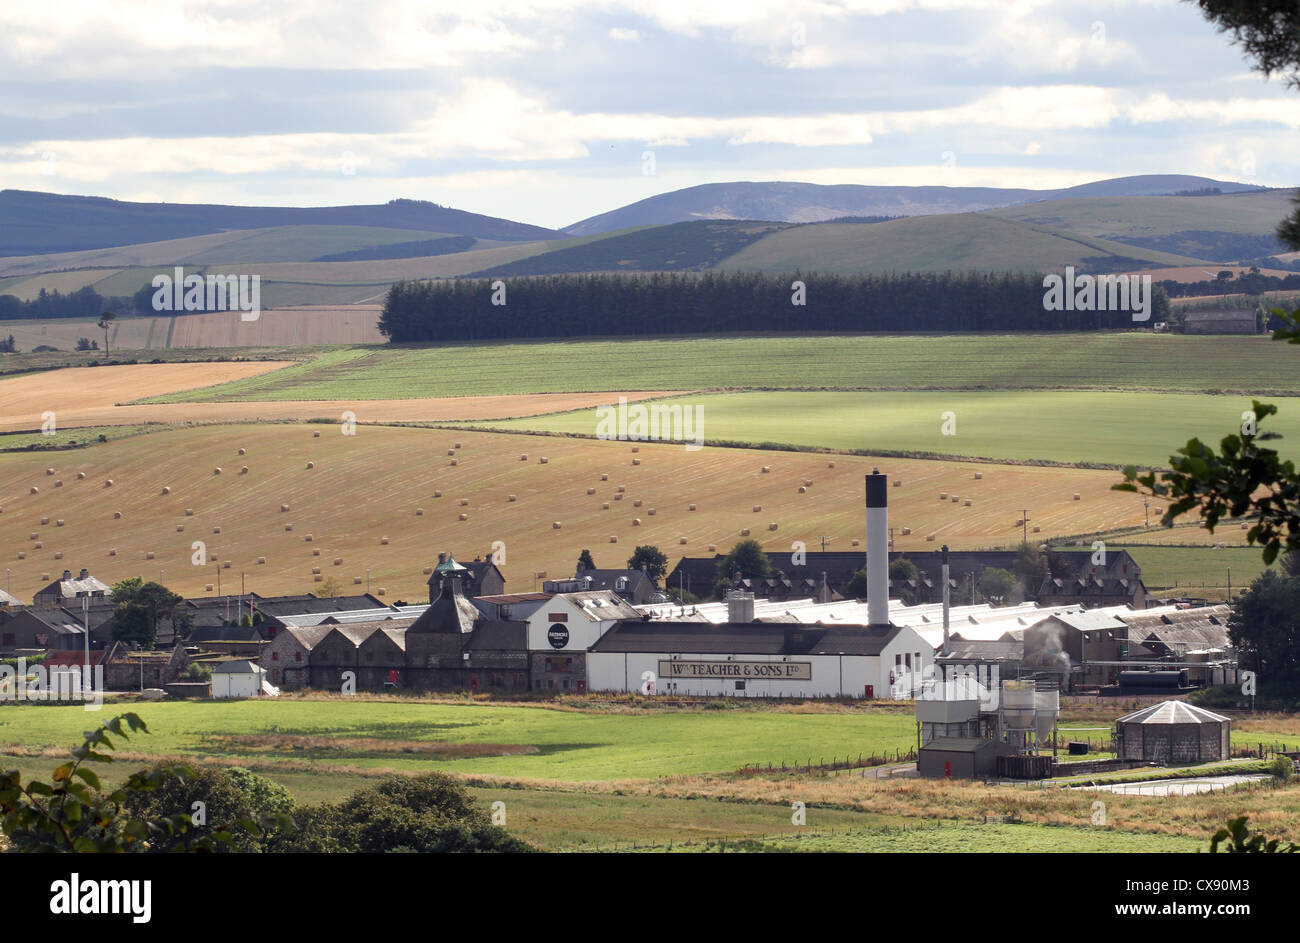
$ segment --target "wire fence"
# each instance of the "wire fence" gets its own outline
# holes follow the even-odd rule
[[[763,774],[829,772],[876,767],[897,763],[916,762],[917,756],[916,749],[910,747],[906,750],[896,749],[892,758],[887,751],[883,754],[859,755],[855,758],[848,756],[842,759],[835,755],[828,764],[822,756],[815,764],[810,756],[804,763],[788,763],[783,760],[778,764],[773,762],[748,764],[738,770],[736,774],[752,776]]]

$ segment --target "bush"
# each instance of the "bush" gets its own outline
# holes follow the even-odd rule
[[[276,838],[276,828],[265,828],[274,816],[290,813],[294,803],[283,786],[247,770],[198,767],[168,779],[157,789],[133,794],[126,799],[126,810],[135,817],[150,818],[181,815],[189,818],[194,831],[201,835],[211,830],[232,830],[231,841],[215,849],[220,851],[255,852],[267,850],[267,844]],[[147,850],[151,852],[171,852],[184,847],[185,836],[175,837],[159,836],[149,838]]]
[[[1288,756],[1276,756],[1269,766],[1269,770],[1272,775],[1279,780],[1284,781],[1291,779],[1294,774],[1294,763]]]

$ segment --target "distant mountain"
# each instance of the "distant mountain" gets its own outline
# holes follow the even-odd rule
[[[0,195],[0,256],[35,255],[147,243],[228,231],[299,225],[326,225],[380,227],[501,241],[520,241],[557,238],[563,234],[548,229],[444,207],[429,202],[399,199],[385,204],[330,207],[249,207],[208,204],[135,203],[90,196],[68,196],[21,190],[1,190]]]
[[[1089,197],[1154,196],[1217,188],[1223,194],[1258,190],[1263,188],[1190,175],[1142,175],[1102,180],[1070,188],[1043,190],[978,187],[826,185],[788,182],[740,182],[703,185],[665,193],[575,223],[564,230],[579,237],[637,226],[656,225],[704,219],[755,220],[794,222],[817,222],[848,216],[915,216],[973,212],[1047,200]]]

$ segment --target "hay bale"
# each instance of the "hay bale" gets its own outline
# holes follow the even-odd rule
[[[552,528],[555,530],[561,529],[562,525],[562,522],[556,521],[552,523]]]
[[[601,482],[608,481],[608,473],[605,473],[601,474],[600,478]]]
[[[624,495],[621,493],[616,493],[613,497],[615,501],[619,501],[623,500]]]
[[[433,494],[434,498],[441,498],[443,493],[439,490],[435,490]]]
[[[113,515],[114,519],[121,519],[122,515],[123,514],[119,511],[115,511]]]
[[[539,458],[539,464],[547,464],[548,462],[548,458],[544,456]]]
[[[465,521],[468,519],[468,515],[465,513],[460,513],[459,516],[459,520],[461,521]]]
[[[941,492],[939,498],[940,501],[946,501],[948,497],[948,492]]]
[[[314,462],[309,460],[306,464],[306,469],[311,470],[309,469],[314,469]]]
[[[803,494],[807,492],[807,488],[804,486],[800,486],[798,489],[798,493]]]
[[[41,581],[45,581],[50,579],[50,574],[48,573],[42,573],[41,576]]]
[[[104,487],[112,487],[114,484],[114,480],[110,479],[107,479],[104,484]],[[35,490],[32,492],[35,493]]]
[[[679,544],[684,545],[688,542],[686,537],[679,537]]]
[[[981,472],[975,472],[974,475],[974,479],[977,480],[981,480],[983,476]]]
[[[1034,533],[1039,533],[1040,531],[1040,526],[1036,525],[1032,528]]]
[[[63,483],[61,479],[55,481],[55,487],[62,487]]]
[[[593,488],[588,488],[586,493],[590,496],[595,494],[597,489]]]
[[[696,510],[697,505],[693,503],[688,505],[688,511],[692,511],[692,512]]]
[[[248,473],[248,466],[244,465],[245,466],[241,466],[240,474],[242,475]]]
[[[640,464],[640,459],[635,457],[632,461],[632,465],[635,466],[639,466]]]
[[[321,556],[321,552],[320,548],[313,548],[312,555],[317,557]]]
[[[812,487],[813,483],[813,479],[804,479],[803,483],[804,487]]]
[[[707,548],[709,552],[716,552],[717,548],[716,545],[710,544]]]
[[[41,525],[48,525],[51,519],[47,516],[43,516],[40,520]]]
[[[446,454],[449,456],[454,456],[455,454],[455,450],[453,449],[448,449]]]
[[[312,542],[314,539],[313,534],[309,533],[304,537],[305,542]]]
[[[508,495],[508,502],[513,502],[517,501],[517,497],[515,494],[512,494]]]
[[[620,493],[625,492],[625,486],[617,486],[616,491]]]
[[[459,501],[460,506],[468,506],[469,502],[468,499],[461,498]]]
[[[153,560],[155,557],[154,551],[146,551],[146,560]]]
[[[415,516],[423,516],[425,510],[421,507],[417,507],[415,511]]]
[[[176,524],[176,532],[181,534],[184,530],[184,524]]]
[[[322,575],[316,574],[313,578],[315,582],[322,582],[324,578]]]
[[[320,431],[314,431],[313,434],[313,438],[319,438],[321,434]]]
[[[951,502],[954,503],[958,503],[960,499],[958,495],[953,495],[951,498]]]
[[[617,543],[619,538],[615,535],[610,535],[609,540],[610,543]]]
[[[213,473],[214,475],[218,475],[222,474],[222,468],[220,467],[215,467]]]
[[[29,536],[29,540],[37,540],[39,535],[38,532],[30,532]]]
[[[18,551],[18,559],[22,560],[26,558],[26,551]],[[116,552],[114,550],[110,550],[108,554],[112,555]]]
[[[47,476],[53,476],[55,473],[55,468],[45,468],[45,472]]]
[[[771,466],[765,466],[767,465],[761,467],[761,473],[766,474],[771,472]]]
[[[631,450],[634,454],[639,452],[639,446],[632,446]]]
[[[740,531],[740,535],[743,537],[747,537],[750,536],[750,528],[745,528]]]
[[[835,462],[830,460],[827,464],[827,469],[831,469],[835,468]]]
[[[219,526],[214,526],[212,530],[213,534],[220,534],[221,532],[221,527]]]
[[[384,596],[386,593],[386,588],[382,587],[378,587],[376,593],[379,596]]]
[[[245,455],[246,453],[246,449],[242,447],[237,450],[237,454],[241,456]]]
[[[34,545],[34,549],[43,549],[43,542],[37,541]]]
[[[231,569],[231,560],[226,560],[222,562],[222,569]]]
[[[851,542],[851,546],[856,547],[860,545],[860,541],[857,539],[853,539]]]
[[[528,457],[527,453],[522,453],[520,456],[520,461],[524,462],[528,461]]]
[[[762,505],[753,505],[752,510],[755,513],[761,512],[762,508]]]
[[[911,534],[911,527],[901,527],[901,533],[903,536],[907,536]]]
[[[64,519],[56,519],[56,527],[60,527],[64,526]]]
[[[926,536],[926,541],[928,542],[932,542],[936,539],[934,534],[930,534]]]
[[[1073,496],[1073,500],[1077,501],[1081,500],[1081,494],[1079,493],[1074,493]]]
[[[433,566],[427,566],[422,569],[422,574],[427,576],[432,574],[433,570]]]
[[[217,562],[217,558],[216,554],[208,554],[208,562]]]
[[[610,502],[603,502],[602,505],[602,510],[609,510],[610,506]]]
[[[896,478],[892,480],[892,487],[900,487],[902,482],[901,483],[901,479]]]
[[[321,568],[319,566],[315,566],[310,569],[313,575],[321,573]]]
[[[185,516],[193,516],[194,512],[192,508],[185,508],[184,511]]]
[[[63,557],[63,551],[56,551],[53,557],[57,560],[61,560]]]
[[[970,499],[965,499],[963,503],[963,506],[967,507],[971,507],[972,505],[972,500]]]
[[[265,556],[258,556],[256,562],[257,564],[261,565],[265,564],[266,560]]]
[[[649,508],[647,513],[651,516],[655,516],[656,512],[656,508]]]
[[[205,584],[204,591],[207,592],[212,592],[214,588],[213,584]]]
[[[292,524],[287,524],[283,526],[285,532],[290,532],[294,529]]]
[[[39,488],[36,486],[31,486],[28,493],[34,495],[39,493]]]
[[[637,527],[641,526],[641,518],[634,518],[632,521],[632,526]]]
[[[353,578],[354,585],[359,585],[363,582],[362,578],[358,576]]]
[[[458,441],[454,443],[454,448],[457,449],[461,449],[462,447],[462,443]]]
[[[287,504],[281,504],[280,509],[281,512],[287,512],[290,510],[290,506]]]
[[[86,476],[86,472],[77,472],[76,476],[78,480],[83,480]]]
[[[386,536],[381,536],[380,541],[380,545],[389,545],[389,538]]]
[[[641,507],[643,503],[642,499],[635,499],[634,502],[634,507]]]
[[[768,525],[768,531],[776,531],[778,528],[778,524],[775,522],[770,522]]]

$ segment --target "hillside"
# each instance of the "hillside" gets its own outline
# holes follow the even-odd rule
[[[457,210],[424,201],[394,200],[386,204],[333,207],[249,207],[208,204],[135,203],[91,196],[68,196],[20,190],[0,190],[0,256],[44,254],[160,241],[221,232],[297,225],[368,226],[512,241],[553,237],[558,234],[544,228]]]
[[[1210,187],[1226,193],[1257,189],[1251,186],[1186,175],[1144,175],[1098,181],[1070,188],[1043,190],[978,187],[825,185],[788,182],[738,182],[701,185],[651,197],[572,224],[565,231],[580,236],[634,226],[659,225],[698,219],[739,219],[796,222],[818,222],[845,216],[889,216],[964,213],[1039,201],[1079,197],[1125,197],[1164,194]]]

